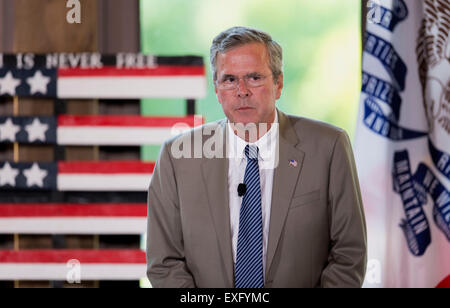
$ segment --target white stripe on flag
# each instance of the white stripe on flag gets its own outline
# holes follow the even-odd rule
[[[26,234],[144,234],[146,231],[146,218],[128,217],[129,218],[117,217],[110,217],[106,218],[96,217],[42,217],[22,218],[0,218],[0,234],[11,234],[15,233]]]
[[[52,263],[0,263],[0,280],[60,280],[65,281],[69,278],[74,278],[74,269],[66,264]],[[137,280],[146,277],[146,264],[89,264],[81,263],[79,268],[80,278],[81,281],[92,280]]]
[[[57,187],[59,191],[147,191],[150,183],[152,174],[122,174],[118,175],[114,174],[83,174],[63,173],[59,173],[57,179]]]
[[[141,99],[142,98],[190,98],[195,99],[204,98],[206,91],[206,80],[204,76],[179,76],[171,77],[58,77],[57,92],[59,98],[108,98],[112,99],[129,98]]]
[[[172,128],[156,128],[134,127],[110,127],[104,126],[98,127],[94,126],[72,127],[63,127],[58,127],[57,136],[58,144],[63,145],[128,145],[132,146],[149,145],[158,145],[163,143],[167,139],[172,138]]]

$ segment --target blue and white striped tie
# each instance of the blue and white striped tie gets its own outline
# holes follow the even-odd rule
[[[246,145],[245,154],[247,158],[247,164],[244,179],[244,183],[246,186],[246,192],[244,196],[240,210],[239,226],[236,263],[235,268],[235,288],[260,288],[264,287],[263,269],[263,235],[262,220],[261,197],[260,179],[258,161],[258,147]]]

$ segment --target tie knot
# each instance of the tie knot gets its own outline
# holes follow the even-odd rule
[[[259,150],[257,146],[247,145],[245,148],[245,154],[248,160],[258,160],[258,154]]]

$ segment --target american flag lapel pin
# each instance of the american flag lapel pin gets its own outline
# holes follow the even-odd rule
[[[289,163],[290,166],[297,167],[297,161],[295,160],[290,160]]]

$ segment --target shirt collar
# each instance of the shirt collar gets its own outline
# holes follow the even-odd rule
[[[259,139],[254,143],[248,143],[244,140],[236,135],[231,127],[229,121],[227,121],[227,128],[228,156],[230,159],[234,159],[237,163],[241,163],[242,161],[246,159],[244,152],[245,148],[248,144],[257,146],[259,149],[258,159],[265,163],[268,163],[274,160],[276,152],[275,150],[277,145],[276,143],[278,139],[279,128],[278,121],[278,114],[275,110],[275,118],[268,132]]]

